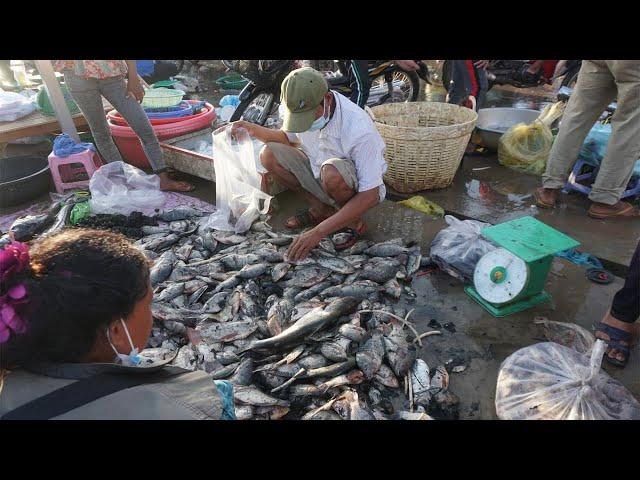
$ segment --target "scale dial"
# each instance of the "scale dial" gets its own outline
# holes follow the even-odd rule
[[[526,287],[529,276],[528,265],[520,258],[503,248],[498,248],[482,256],[476,265],[474,273],[474,286],[478,294],[487,301],[496,305],[507,303],[515,299]]]

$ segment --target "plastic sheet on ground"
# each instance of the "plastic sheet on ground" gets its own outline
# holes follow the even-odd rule
[[[495,402],[497,415],[500,419],[511,420],[623,420],[640,419],[640,405],[630,392],[619,382],[600,369],[606,345],[603,341],[597,340],[590,354],[586,355],[556,343],[539,343],[516,351],[502,363],[498,377]]]
[[[595,167],[599,166],[606,153],[608,142],[612,131],[612,127],[610,123],[604,124],[597,122],[592,128],[584,141],[579,153],[578,159],[584,161],[590,165]],[[633,172],[633,176],[640,177],[640,159],[635,164]]]

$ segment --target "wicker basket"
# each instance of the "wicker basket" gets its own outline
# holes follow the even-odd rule
[[[395,190],[402,193],[409,193],[429,189],[445,188],[451,184],[461,161],[478,117],[477,113],[469,109],[450,104],[433,102],[412,102],[379,105],[372,109],[376,126],[386,144],[385,157],[389,167],[383,179]]]
[[[163,88],[160,88],[155,88],[146,90],[142,103],[142,106],[146,108],[159,108],[172,107],[180,104],[185,94],[183,90]]]

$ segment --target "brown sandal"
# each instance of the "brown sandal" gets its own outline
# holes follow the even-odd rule
[[[544,208],[550,209],[555,208],[556,205],[558,200],[557,199],[552,203],[543,199],[542,198],[542,193],[543,195],[545,189],[543,188],[537,188],[533,193],[533,195],[536,201],[537,206]]]
[[[284,224],[285,228],[294,230],[317,225],[329,217],[316,217],[311,213],[310,209],[306,209],[308,210],[301,211],[297,213],[293,216],[288,219]]]

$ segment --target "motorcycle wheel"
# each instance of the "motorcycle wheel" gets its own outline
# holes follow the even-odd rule
[[[571,88],[571,89],[575,88],[575,85],[577,82],[579,72],[579,68],[575,73],[569,72],[565,75],[561,84],[561,86],[565,86]]]
[[[254,90],[247,99],[239,104],[230,119],[230,122],[242,120],[260,125],[264,125],[274,106],[274,94],[269,92]]]
[[[418,75],[414,72],[408,72],[399,69],[392,72],[392,82],[399,81],[404,81],[404,88],[392,92],[388,92],[382,96],[385,100],[380,102],[370,98],[367,104],[370,107],[384,103],[395,103],[412,102],[417,101],[420,90],[420,81]],[[371,89],[387,87],[385,75],[381,74],[372,80]]]

